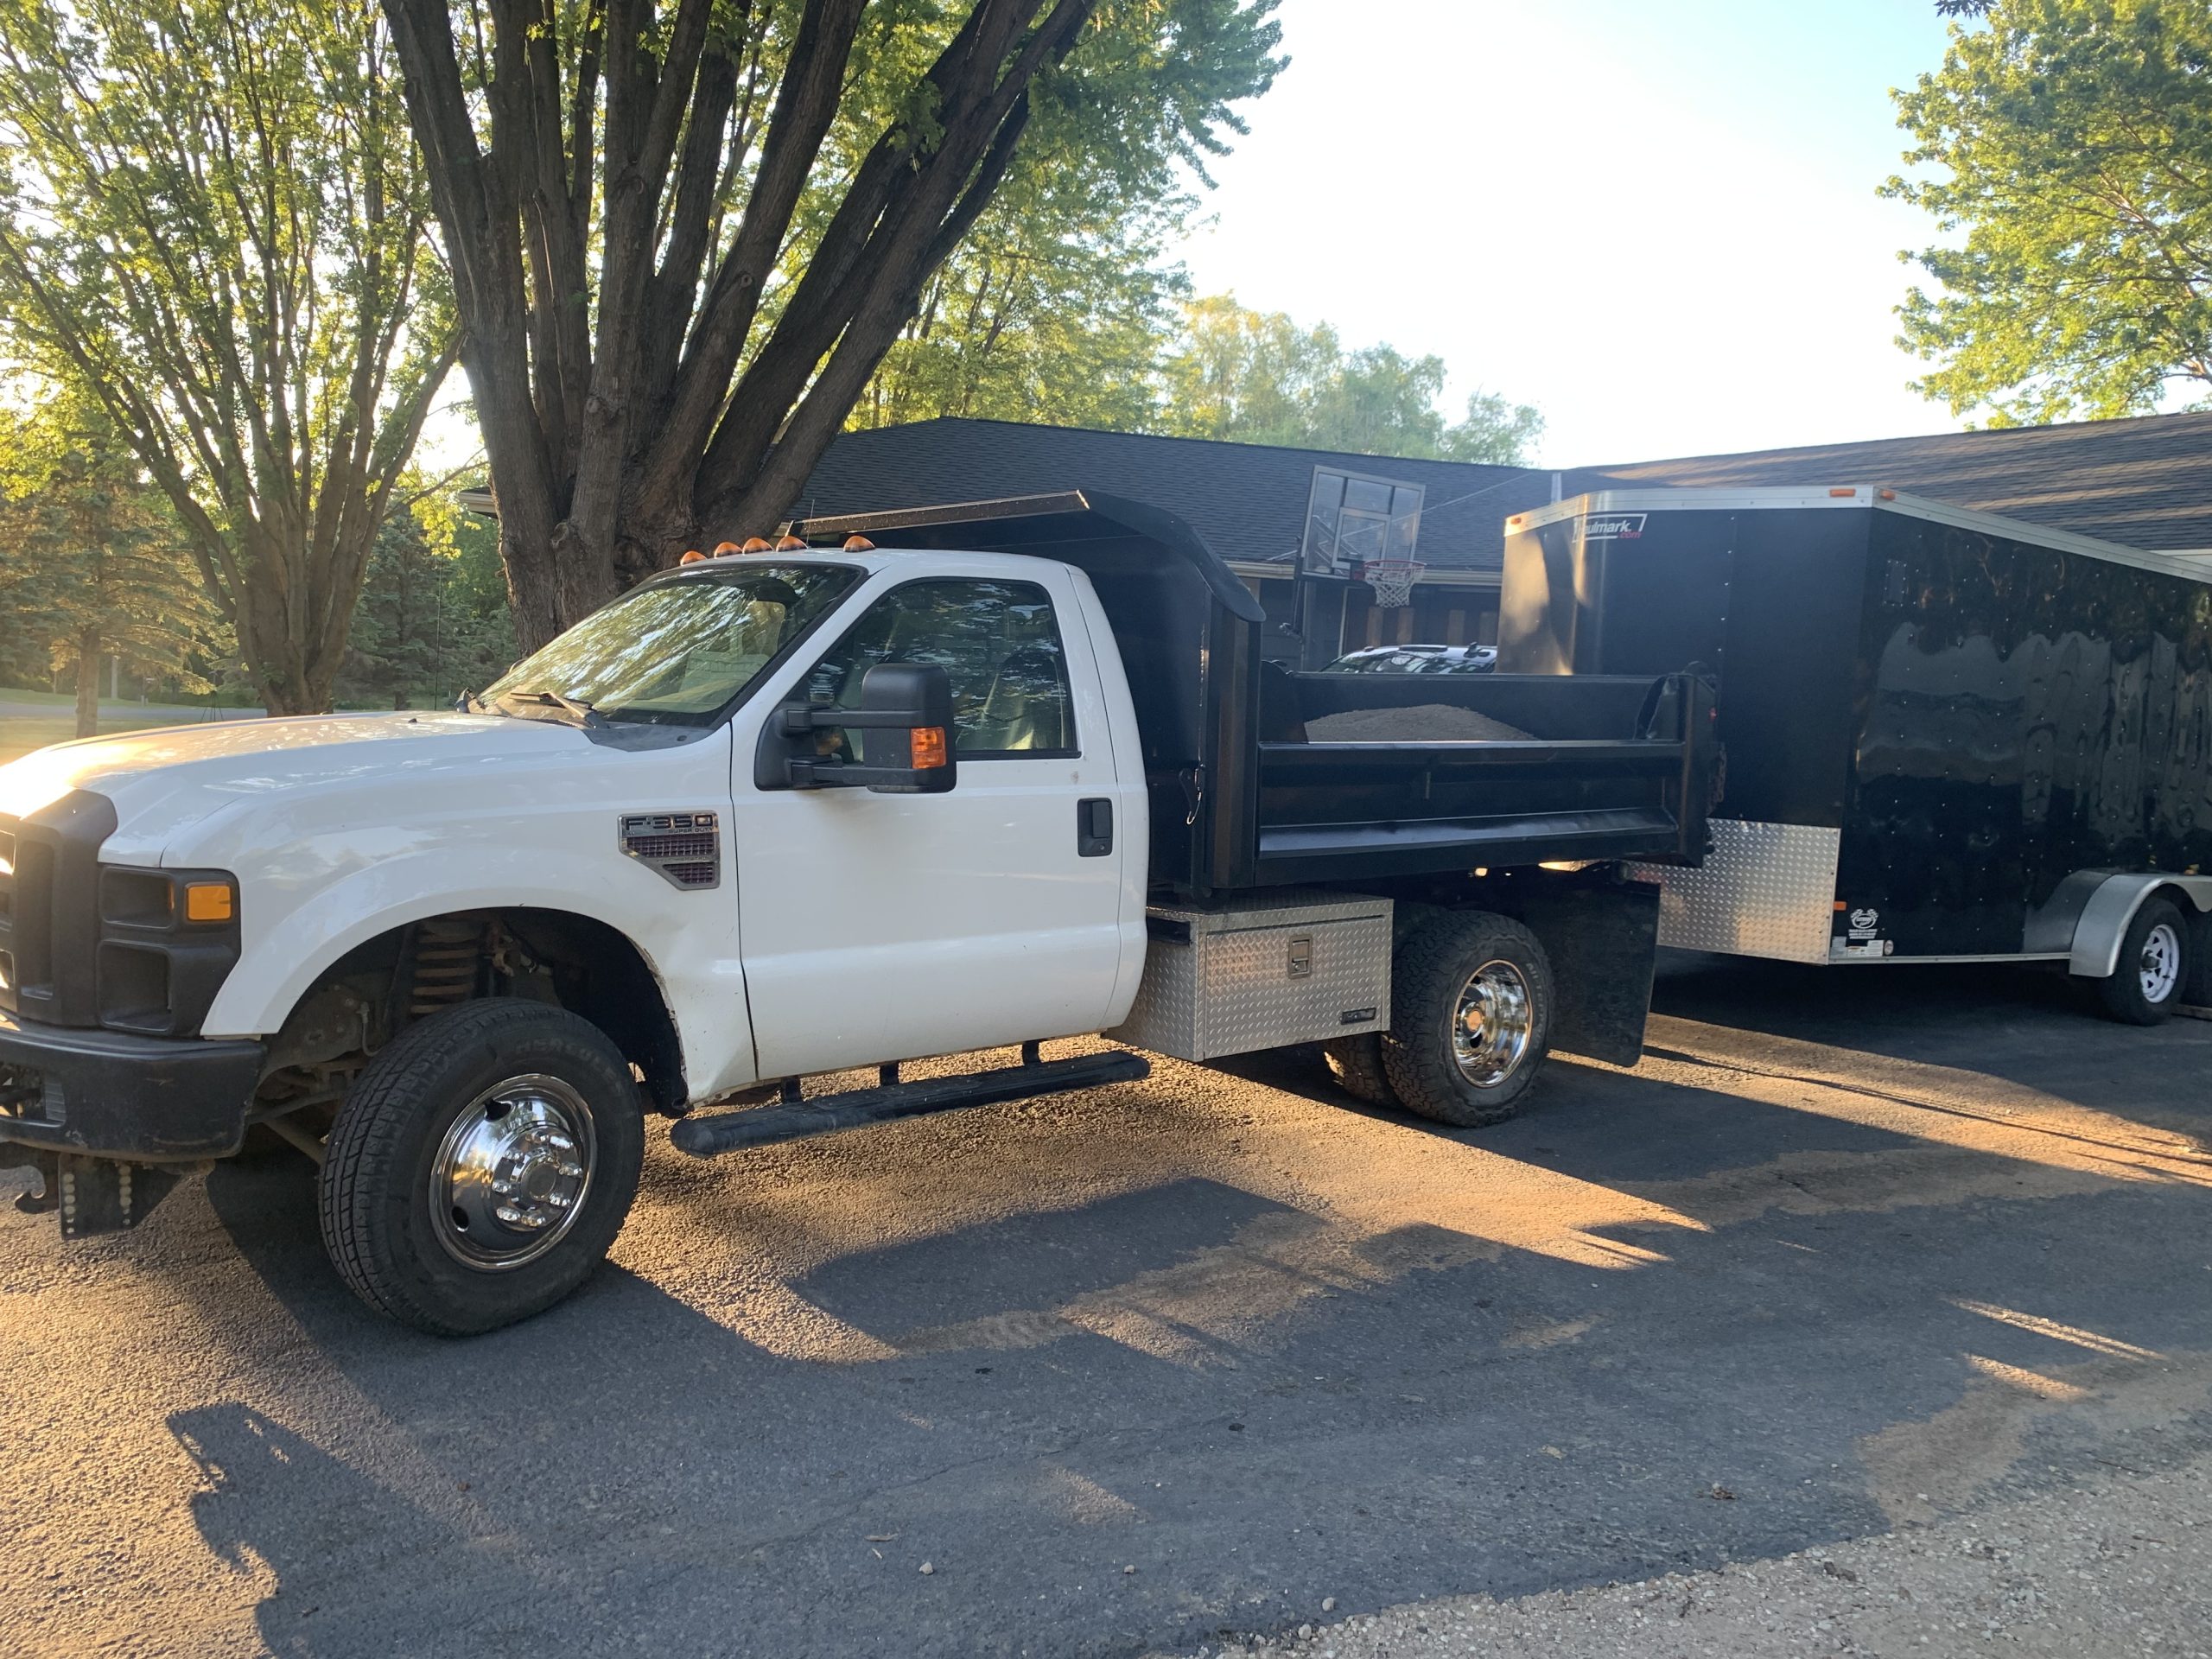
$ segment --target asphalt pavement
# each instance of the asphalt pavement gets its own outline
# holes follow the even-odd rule
[[[2212,1022],[2135,1030],[2105,1023],[2063,981],[2008,971],[1684,963],[1669,967],[1644,1063],[1632,1071],[1560,1059],[1528,1116],[1490,1131],[1448,1132],[1351,1107],[1298,1055],[1202,1068],[1161,1061],[1147,1083],[913,1122],[702,1165],[655,1140],[639,1206],[609,1268],[569,1304],[524,1326],[460,1344],[398,1332],[353,1302],[322,1262],[302,1158],[269,1152],[174,1194],[137,1235],[62,1248],[50,1218],[0,1211],[1,1653],[1126,1655],[1196,1651],[1444,1596],[1517,1597],[1767,1561],[2067,1500],[2100,1471],[2179,1471],[2212,1448]]]

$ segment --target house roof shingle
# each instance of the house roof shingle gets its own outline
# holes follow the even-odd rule
[[[1495,572],[1502,569],[1503,518],[1551,499],[1551,474],[1518,467],[1408,459],[944,416],[915,423],[843,433],[810,477],[794,516],[818,517],[1088,488],[1142,499],[1182,517],[1219,556],[1232,562],[1290,563],[1300,543],[1313,472],[1317,464],[1422,486],[1426,493],[1417,553],[1433,567]]]
[[[1876,485],[2149,550],[2212,550],[2212,412],[2158,415],[2105,421],[1983,430],[1637,462],[1584,469],[1567,475],[1566,494],[1633,485],[1694,487]]]
[[[1747,488],[1872,484],[2153,551],[2212,550],[2212,411],[1945,434],[1624,463],[1566,472],[1409,459],[952,417],[842,434],[814,472],[794,512],[815,517],[1090,488],[1146,500],[1182,516],[1226,560],[1287,565],[1299,544],[1313,470],[1317,464],[1422,485],[1427,492],[1417,550],[1433,568],[1494,574],[1502,569],[1503,519],[1566,494],[1634,486]]]

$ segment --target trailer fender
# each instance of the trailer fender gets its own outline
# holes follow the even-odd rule
[[[2074,976],[2099,979],[2107,978],[2116,970],[2120,946],[2139,909],[2153,893],[2170,892],[2187,900],[2200,916],[2212,913],[2212,876],[2136,873],[2107,875],[2088,895],[2073,931],[2068,971]]]

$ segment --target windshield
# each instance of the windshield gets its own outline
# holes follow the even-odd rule
[[[701,724],[748,690],[772,661],[832,607],[861,574],[854,567],[835,564],[747,563],[728,572],[645,586],[611,602],[512,669],[481,695],[485,705],[563,701],[608,719]]]

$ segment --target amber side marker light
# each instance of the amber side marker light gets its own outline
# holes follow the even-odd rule
[[[1854,487],[1831,487],[1827,493],[1831,498],[1854,498],[1858,492]]]
[[[947,746],[944,728],[938,727],[910,728],[911,769],[924,770],[943,768],[947,763]]]
[[[196,923],[219,923],[231,921],[234,913],[234,896],[229,886],[222,883],[191,883],[185,888],[185,915],[188,921]]]

